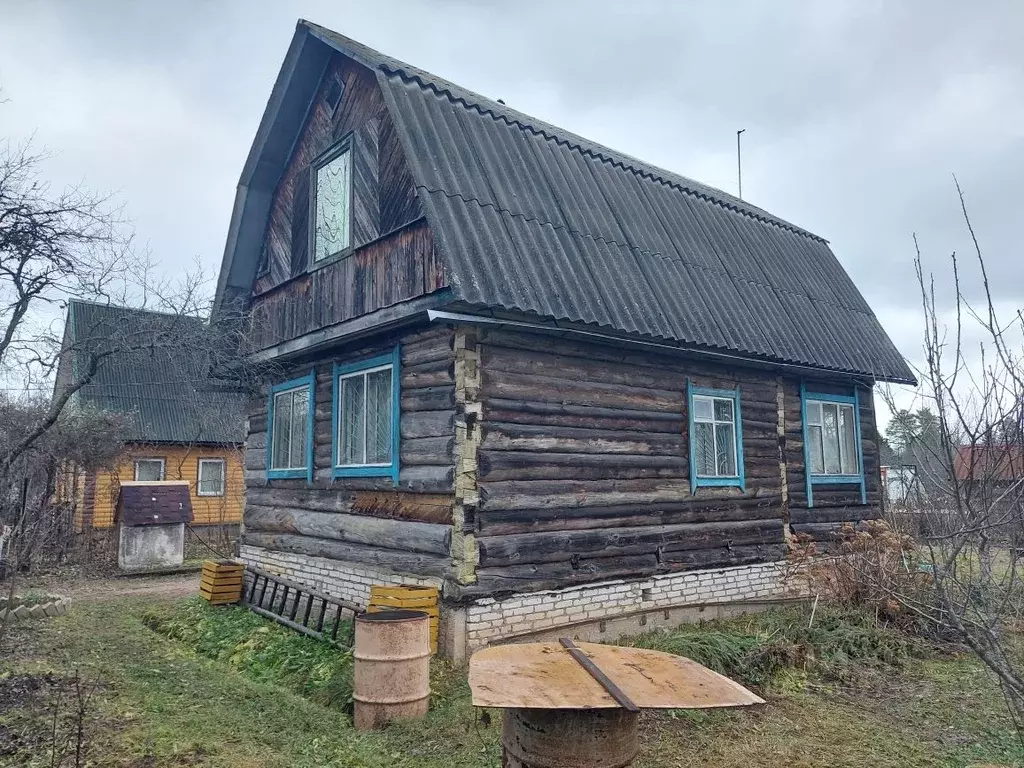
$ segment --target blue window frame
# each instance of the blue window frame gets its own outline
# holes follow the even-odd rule
[[[399,477],[400,364],[400,347],[396,346],[391,353],[350,364],[335,365],[333,377],[332,432],[333,477],[391,477],[396,484]]]
[[[856,393],[852,396],[827,394],[808,391],[805,384],[801,382],[801,408],[803,428],[804,460],[808,507],[814,507],[813,485],[851,484],[859,485],[862,504],[867,504],[861,438],[859,400]]]
[[[310,371],[308,375],[275,385],[271,388],[268,407],[267,449],[267,475],[268,479],[283,478],[305,478],[312,483],[313,471],[313,452],[315,371]]]
[[[745,491],[745,484],[740,393],[739,388],[731,390],[701,388],[688,383],[689,447],[689,461],[691,492],[702,486],[733,486]]]

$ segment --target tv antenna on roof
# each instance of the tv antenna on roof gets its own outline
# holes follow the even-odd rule
[[[741,134],[747,129],[740,129],[736,131],[737,151],[737,160],[738,182],[738,198],[742,200],[742,176],[741,153]]]

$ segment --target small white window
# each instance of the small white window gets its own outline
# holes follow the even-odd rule
[[[137,459],[134,463],[134,477],[135,481],[149,482],[157,482],[165,480],[165,460],[162,458],[147,458],[143,459]]]
[[[389,364],[338,376],[338,439],[337,467],[375,467],[389,466],[393,464],[393,366]]]
[[[274,393],[272,403],[273,411],[271,441],[271,470],[291,470],[306,469],[309,461],[308,456],[310,396],[310,385],[303,385]]]
[[[856,440],[855,408],[850,404],[835,402],[808,400],[806,404],[807,433],[811,471],[811,475],[859,475],[859,457]]]
[[[738,478],[738,468],[734,400],[729,397],[718,397],[702,395],[694,395],[692,399],[692,419],[695,475],[699,478]]]
[[[225,496],[225,460],[221,458],[212,458],[210,459],[199,459],[198,470],[197,496]]]
[[[346,149],[315,169],[314,178],[315,187],[314,194],[314,261],[320,261],[347,249],[350,245],[351,167],[351,149]]]

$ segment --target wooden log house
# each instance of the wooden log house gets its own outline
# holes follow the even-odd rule
[[[877,381],[913,382],[912,374],[824,240],[733,196],[575,136],[306,21],[300,20],[241,177],[219,281],[215,314],[240,306],[249,310],[248,357],[278,370],[249,406],[242,558],[332,594],[365,604],[371,583],[429,583],[443,588],[443,637],[449,654],[517,635],[643,614],[692,604],[761,598],[778,594],[777,568],[792,533],[807,533],[827,542],[841,524],[878,516],[881,496],[873,388]]]

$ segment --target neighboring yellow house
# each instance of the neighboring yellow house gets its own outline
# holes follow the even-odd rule
[[[239,525],[244,505],[243,443],[245,398],[240,394],[213,387],[207,377],[207,356],[201,350],[203,320],[122,307],[74,301],[69,305],[64,346],[75,351],[60,363],[55,391],[59,394],[74,379],[76,367],[91,348],[109,340],[107,329],[114,328],[123,336],[128,328],[131,350],[106,357],[92,381],[73,395],[68,407],[95,407],[129,416],[124,452],[114,470],[87,471],[66,466],[58,479],[57,498],[73,502],[76,531],[111,528],[121,481],[137,480],[187,480],[190,485],[195,525]],[[152,335],[152,346],[139,342]]]

